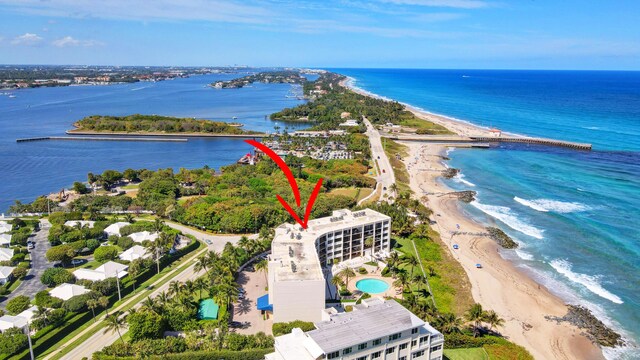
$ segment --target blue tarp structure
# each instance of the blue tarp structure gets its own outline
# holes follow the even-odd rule
[[[262,296],[257,299],[257,308],[258,310],[267,311],[273,311],[273,305],[269,303],[269,298],[268,294]]]

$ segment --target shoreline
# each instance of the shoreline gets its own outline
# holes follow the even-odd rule
[[[471,290],[474,300],[486,308],[496,311],[505,321],[505,325],[499,329],[506,338],[524,347],[537,359],[604,359],[603,350],[583,334],[582,330],[573,325],[546,320],[545,316],[564,316],[568,311],[567,304],[509,261],[500,255],[500,246],[488,237],[469,235],[448,235],[460,228],[463,232],[476,233],[485,232],[485,227],[464,214],[457,198],[448,196],[426,195],[427,206],[433,210],[432,221],[436,222],[434,228],[439,232],[442,244],[463,267],[472,285]],[[417,197],[422,199],[423,192],[449,192],[453,190],[438,182],[442,171],[446,169],[443,160],[447,147],[440,144],[426,144],[397,140],[409,148],[409,156],[403,160],[410,177],[410,186]],[[460,120],[428,112],[407,104],[402,104],[417,117],[440,125],[459,135],[468,136],[486,136],[490,134],[488,129]],[[341,85],[361,95],[387,99],[354,86],[350,77],[342,81]],[[474,266],[480,262],[484,268],[478,269]],[[459,250],[453,250],[454,243],[459,245]],[[523,136],[518,134],[507,134],[511,136]]]
[[[270,134],[263,133],[249,134],[226,134],[204,133],[175,133],[153,132],[129,132],[107,131],[76,130],[68,130],[64,132],[68,135],[86,135],[90,136],[101,135],[108,135],[124,137],[190,137],[194,138],[201,137],[216,137],[239,138],[266,137]]]
[[[500,255],[501,247],[491,239],[485,236],[467,235],[448,235],[455,231],[478,233],[485,232],[485,227],[465,215],[460,208],[458,199],[450,196],[426,195],[428,207],[435,212],[431,219],[436,222],[434,227],[440,234],[442,243],[456,260],[462,265],[472,285],[472,297],[485,308],[495,310],[505,321],[505,325],[498,330],[508,339],[526,348],[537,359],[605,359],[601,348],[593,343],[576,327],[567,323],[558,323],[545,319],[545,316],[564,316],[568,310],[567,304],[561,299],[536,282],[528,275]],[[417,195],[426,192],[447,192],[453,190],[438,182],[441,172],[445,167],[441,160],[447,147],[435,144],[422,144],[399,141],[409,148],[410,155],[404,161],[410,175],[410,186]],[[484,266],[480,270],[474,266],[479,262]],[[453,243],[460,245],[458,250],[453,250]]]

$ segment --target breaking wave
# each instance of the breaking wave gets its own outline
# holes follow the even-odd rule
[[[600,283],[600,276],[589,275],[577,273],[572,271],[572,264],[565,260],[557,259],[551,261],[550,264],[555,270],[573,282],[583,286],[593,293],[601,297],[611,301],[617,304],[622,304],[623,302],[621,298],[605,289],[604,289]]]
[[[546,199],[542,199],[528,200],[520,198],[516,196],[514,199],[517,202],[523,205],[531,208],[538,211],[543,212],[571,213],[572,212],[584,211],[590,209],[588,206],[577,202],[565,202],[554,200]]]
[[[543,239],[543,234],[544,230],[539,229],[527,223],[519,218],[517,214],[513,213],[509,207],[487,205],[474,201],[470,204],[485,213],[502,222],[513,229],[529,236],[539,239]]]

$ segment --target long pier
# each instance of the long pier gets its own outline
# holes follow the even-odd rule
[[[86,141],[129,141],[152,142],[187,142],[189,139],[181,138],[161,138],[157,137],[153,138],[129,137],[110,137],[88,136],[73,136],[75,137],[67,136],[48,136],[46,137],[40,137],[26,138],[16,139],[16,142],[20,143],[23,142],[44,141],[49,140],[63,140]]]
[[[473,143],[480,144],[499,143],[504,142],[517,143],[534,144],[548,146],[569,148],[579,150],[592,150],[592,145],[590,144],[543,138],[506,136],[495,137],[477,136],[464,136],[448,135],[444,136],[436,135],[412,135],[390,134],[383,135],[393,140],[431,142],[445,145],[452,144],[468,144]]]

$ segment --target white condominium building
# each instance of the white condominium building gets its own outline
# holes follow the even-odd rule
[[[329,359],[352,360],[442,360],[444,339],[443,335],[394,300],[385,301],[379,298],[366,299],[352,311],[330,315],[328,320],[315,323],[316,329],[305,333],[296,327],[290,334],[275,337],[275,352],[266,355],[265,360],[308,360]]]
[[[353,212],[345,209],[334,211],[332,216],[309,221],[307,230],[298,225],[284,224],[276,228],[268,268],[268,294],[258,299],[258,309],[273,312],[273,322],[286,322],[295,320],[312,321],[321,321],[325,307],[325,301],[328,287],[321,267],[372,253],[385,256],[390,252],[390,232],[391,220],[388,216],[369,209]]]

